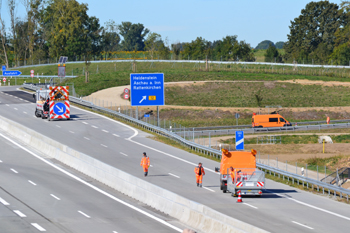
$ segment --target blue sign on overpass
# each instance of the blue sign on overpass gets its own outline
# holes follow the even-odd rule
[[[131,88],[130,92],[131,106],[160,106],[165,105],[164,90],[164,73],[147,73],[145,74],[130,74],[130,82]]]
[[[20,71],[3,71],[3,76],[18,76],[22,74]]]

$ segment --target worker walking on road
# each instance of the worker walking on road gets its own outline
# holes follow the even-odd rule
[[[196,179],[197,187],[202,187],[202,179],[204,174],[205,176],[205,172],[203,166],[202,168],[202,163],[199,163],[197,167],[195,167],[194,171],[196,174]]]
[[[140,166],[142,166],[144,170],[144,176],[146,177],[148,174],[148,169],[150,166],[150,160],[148,156],[147,158],[146,152],[143,152],[143,158],[141,160]]]

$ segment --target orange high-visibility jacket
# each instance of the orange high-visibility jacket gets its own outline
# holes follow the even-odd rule
[[[199,167],[195,167],[194,171],[196,174],[197,176],[199,173]],[[201,174],[204,175],[205,175],[205,172],[203,167],[201,167]]]
[[[143,157],[141,160],[140,166],[145,167],[149,167],[150,166],[150,162],[149,157]]]

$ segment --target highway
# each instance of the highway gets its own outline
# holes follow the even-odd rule
[[[49,121],[34,117],[35,105],[31,103],[33,99],[31,94],[18,91],[13,87],[1,87],[0,92],[0,115],[8,118],[75,149],[138,177],[190,199],[206,205],[218,211],[271,232],[299,232],[336,232],[347,231],[350,224],[350,206],[329,199],[325,197],[312,194],[269,180],[265,181],[267,189],[262,197],[258,198],[250,197],[243,197],[243,204],[236,203],[236,199],[229,194],[222,193],[219,189],[219,176],[214,171],[214,167],[220,166],[218,163],[158,142],[151,139],[149,134],[135,129],[124,124],[90,112],[76,108],[71,108],[72,116],[72,121]],[[206,170],[203,188],[196,188],[194,168],[198,162],[202,162]],[[144,150],[149,156],[152,164],[148,177],[144,178],[140,162]]]
[[[63,166],[56,162],[49,159],[43,160],[46,156],[34,152],[30,153],[24,150],[25,146],[18,142],[12,143],[10,137],[0,130],[0,146],[1,150],[0,159],[0,232],[12,233],[45,231],[50,232],[76,232],[89,233],[104,232],[108,233],[139,232],[181,232],[185,227],[173,219],[151,211],[146,207],[105,186]],[[109,197],[106,193],[114,198]]]

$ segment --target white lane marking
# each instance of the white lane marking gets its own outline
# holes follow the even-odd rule
[[[216,192],[213,190],[203,186],[203,188],[208,190],[212,192]]]
[[[18,215],[18,216],[22,217],[26,217],[27,216],[18,210],[14,210],[12,211]]]
[[[33,105],[36,103],[31,103]]]
[[[73,134],[75,133],[72,131],[68,131]]]
[[[242,203],[248,206],[253,208],[258,209],[258,208],[252,205],[246,203]]]
[[[106,192],[87,182],[76,176],[57,166],[46,160],[28,149],[21,145],[17,143],[11,139],[0,133],[0,136],[4,138],[15,145],[32,155],[43,162],[63,173],[81,183],[89,187],[106,196],[130,208],[154,220],[175,230],[180,233],[184,231],[183,230],[175,226],[170,224],[164,220],[157,217],[145,211],[126,202]]]
[[[150,167],[153,167],[153,165],[150,165]]]
[[[84,139],[89,140],[91,140],[89,138],[85,137],[84,138]]]
[[[56,126],[56,127],[61,128],[61,126],[57,125]]]
[[[13,109],[17,110],[19,109],[15,108]]]
[[[24,100],[25,102],[29,102],[30,101]]]
[[[115,134],[113,134],[113,136],[120,137],[119,135]]]
[[[6,106],[11,106],[7,104],[6,104]]]
[[[61,199],[52,194],[49,195],[55,198],[55,199],[59,200]]]
[[[168,156],[181,161],[187,163],[191,165],[198,166],[198,164],[194,163],[191,162],[181,158],[175,156],[165,152],[159,150],[149,146],[143,144],[132,140],[128,138],[129,139],[124,139],[129,141],[131,142],[147,148],[157,152],[160,153],[161,153]],[[216,172],[209,168],[204,167],[206,170],[207,171],[211,172],[218,175],[220,174]]]
[[[282,197],[286,198],[302,205],[304,205],[317,210],[333,215],[350,221],[350,218],[333,212],[317,207],[310,204],[305,203],[289,197],[276,193],[271,192],[267,190],[265,190],[265,191],[276,195]]]
[[[99,128],[96,126],[92,125],[93,128]]]
[[[138,131],[132,127],[123,123],[117,121],[102,115],[86,110],[79,108],[80,107],[70,106],[73,108],[79,109],[81,111],[87,112],[87,113],[95,115],[108,120],[123,126],[130,129],[130,130],[134,131],[134,134],[130,137],[128,138],[129,140],[138,135]]]
[[[312,230],[315,228],[310,227],[300,223],[293,221],[292,222],[296,224],[304,227]]]
[[[46,231],[46,229],[45,229],[38,224],[36,223],[31,223],[32,227],[33,226],[40,231]]]
[[[1,159],[0,162],[1,163],[2,163]]]
[[[28,182],[35,186],[37,185],[33,182],[29,180],[28,181]]]
[[[0,203],[2,203],[4,205],[11,205],[9,203],[4,200],[5,199],[0,198]]]
[[[19,98],[19,100],[24,100],[20,98]]]
[[[78,212],[88,218],[92,218],[90,216],[86,214],[81,211],[78,211]]]
[[[82,123],[87,125],[89,123],[85,122],[82,122]]]
[[[119,233],[117,231],[113,231],[113,233]]]
[[[108,133],[110,132],[106,130],[102,130],[103,132]]]
[[[103,144],[100,145],[107,148],[109,146],[107,146]]]
[[[15,173],[19,173],[17,171],[11,168],[11,172],[12,171]]]
[[[168,173],[168,174],[177,178],[181,178],[180,177],[171,173]]]
[[[25,114],[27,114],[27,112],[22,112]]]
[[[120,154],[124,155],[125,156],[129,156],[127,154],[120,152]]]
[[[14,96],[14,98],[19,98],[15,96]]]

